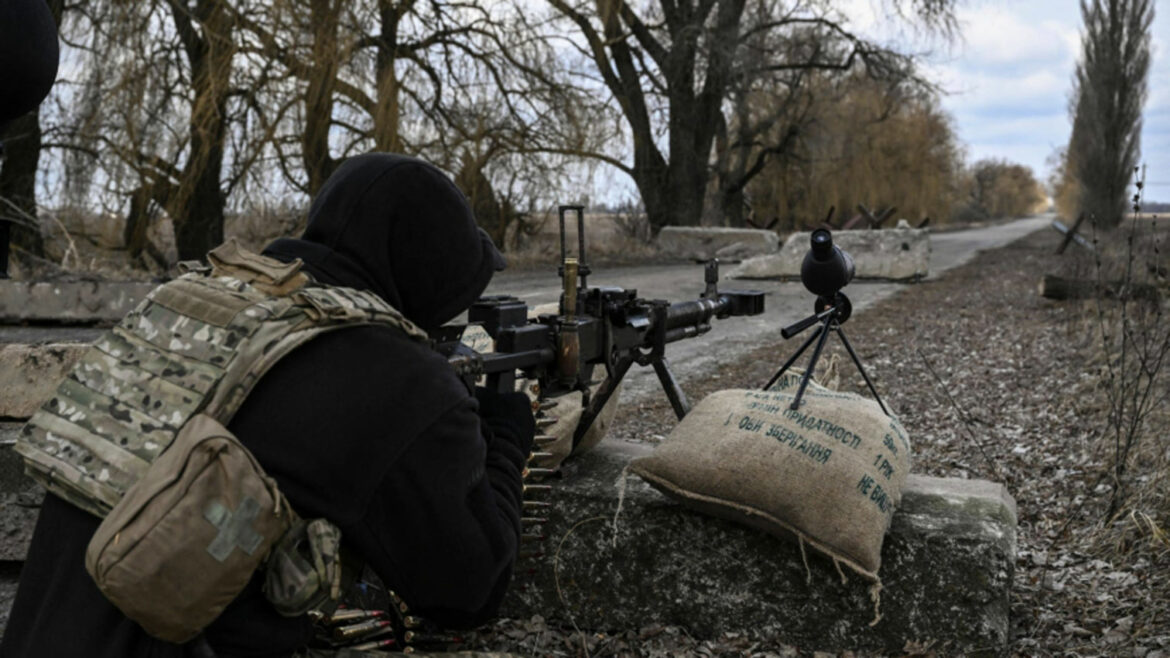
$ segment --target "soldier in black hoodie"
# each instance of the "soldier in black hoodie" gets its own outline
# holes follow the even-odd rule
[[[535,424],[525,395],[469,391],[442,357],[393,328],[372,325],[326,333],[285,357],[262,379],[228,426],[254,454],[303,518],[327,517],[341,528],[343,541],[420,614],[446,626],[474,626],[495,615],[507,586],[519,543],[522,469],[531,447]],[[431,330],[454,318],[479,296],[504,261],[485,233],[478,229],[464,196],[440,170],[413,158],[372,153],[347,160],[323,187],[312,207],[304,237],[274,241],[264,254],[286,261],[301,259],[307,272],[320,282],[374,291],[420,327]],[[0,656],[180,657],[193,649],[153,639],[106,601],[84,569],[84,552],[99,520],[50,494],[45,500],[0,652]],[[306,643],[313,633],[308,618],[281,618],[263,597],[260,573],[201,638],[221,658],[289,656]]]

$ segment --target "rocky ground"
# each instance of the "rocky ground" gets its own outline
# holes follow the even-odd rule
[[[1013,654],[1024,656],[1170,656],[1170,540],[1165,533],[1170,507],[1164,494],[1170,427],[1163,414],[1155,413],[1141,451],[1133,461],[1135,488],[1128,505],[1112,520],[1106,519],[1110,488],[1106,469],[1114,444],[1106,440],[1104,368],[1084,303],[1046,301],[1036,291],[1043,274],[1068,271],[1075,255],[1053,256],[1059,235],[1043,230],[1005,248],[985,253],[941,279],[912,286],[852,318],[844,327],[887,403],[901,418],[915,443],[914,472],[937,476],[992,479],[1006,483],[1019,502],[1019,554],[1013,603]],[[716,655],[755,656],[815,654],[736,628],[715,641],[696,641],[679,628],[585,630],[558,628],[539,618],[501,621],[475,639],[477,647],[512,650],[524,655]],[[687,386],[692,401],[720,388],[761,386],[797,345],[781,341],[778,327],[775,341]],[[612,434],[647,441],[661,440],[675,423],[665,399],[622,409]],[[838,349],[845,388],[865,389],[843,350]],[[906,646],[907,655],[931,655],[930,647]]]
[[[1020,504],[1019,553],[1013,602],[1013,654],[1023,656],[1127,656],[1159,658],[1170,656],[1170,529],[1169,418],[1156,412],[1133,463],[1135,482],[1128,504],[1112,519],[1106,519],[1110,489],[1107,468],[1114,446],[1106,437],[1107,379],[1089,307],[1081,303],[1044,300],[1036,292],[1042,274],[1068,272],[1075,255],[1053,256],[1059,235],[1044,230],[1001,249],[985,253],[942,278],[910,286],[852,318],[844,327],[890,408],[901,417],[915,445],[914,472],[937,476],[990,479],[1005,482]],[[467,648],[513,651],[524,656],[812,656],[811,648],[786,646],[756,630],[730,628],[717,640],[696,640],[681,628],[579,629],[563,627],[539,618],[501,621],[472,635]],[[717,389],[761,386],[798,344],[782,341],[777,327],[774,341],[685,386],[693,402]],[[653,443],[668,434],[675,421],[665,398],[622,408],[612,434]],[[845,389],[864,390],[844,351],[836,347]],[[0,562],[0,581],[12,581],[18,565]],[[907,645],[906,655],[931,655],[931,647]],[[11,591],[0,588],[0,614],[6,613]]]

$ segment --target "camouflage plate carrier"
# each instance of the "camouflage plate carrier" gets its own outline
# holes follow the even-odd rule
[[[160,459],[191,420],[214,429],[215,438],[239,443],[224,429],[258,380],[282,357],[323,332],[361,325],[384,325],[399,328],[412,339],[425,340],[427,335],[373,293],[315,284],[301,269],[301,261],[285,263],[251,253],[230,241],[207,255],[212,267],[199,267],[153,290],[141,304],[88,349],[50,398],[22,429],[15,449],[24,459],[28,473],[51,492],[110,523],[112,511],[123,499],[159,497],[132,490],[157,460],[166,469],[192,468],[172,465],[173,459]],[[229,525],[232,509],[209,506],[206,518],[191,523],[211,523],[211,530]],[[225,545],[207,549],[219,562],[237,546],[247,546],[237,535]],[[295,531],[310,538],[324,536],[336,546],[328,531],[302,522]],[[279,517],[283,498],[260,469],[274,496],[267,503]],[[255,540],[252,528],[236,523],[235,534]],[[305,601],[293,601],[284,613],[295,614]],[[255,517],[256,511],[235,509],[235,514]],[[147,480],[160,480],[155,468]],[[117,545],[119,533],[107,533]],[[163,474],[175,483],[180,476]],[[288,560],[270,560],[270,567]],[[239,445],[247,460],[255,460]],[[320,566],[319,555],[310,558]]]

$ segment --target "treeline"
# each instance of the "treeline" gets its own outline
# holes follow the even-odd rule
[[[164,214],[173,221],[180,258],[197,258],[221,240],[228,213],[259,213],[275,206],[304,205],[345,157],[370,150],[400,151],[430,160],[455,176],[488,232],[502,241],[509,225],[575,195],[564,192],[605,166],[631,178],[651,225],[714,223],[738,225],[754,216],[819,217],[830,204],[846,209],[859,202],[898,205],[906,216],[948,217],[964,198],[984,200],[988,187],[964,168],[950,125],[911,56],[859,36],[830,2],[768,0],[551,0],[547,3],[417,0],[277,0],[266,4],[237,0],[82,0],[71,4],[50,0],[65,46],[60,78],[49,101],[1,134],[9,153],[0,175],[5,217],[23,225],[15,240],[31,253],[39,250],[38,208],[83,208],[124,223],[123,240],[132,253],[145,249],[147,226]],[[893,14],[944,37],[954,29],[952,0],[887,0]]]
[[[968,165],[949,116],[940,108],[937,95],[930,89],[906,80],[889,84],[857,75],[821,85],[811,120],[798,144],[784,157],[774,158],[749,187],[753,223],[793,229],[818,224],[834,208],[839,220],[853,215],[860,204],[870,208],[897,207],[897,217],[909,218],[915,226],[929,217],[936,224],[951,221],[965,222],[1027,215],[1044,209],[1047,199],[1030,168],[1000,160],[984,160]]]

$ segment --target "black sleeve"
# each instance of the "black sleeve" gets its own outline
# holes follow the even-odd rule
[[[388,469],[359,526],[343,530],[379,576],[422,615],[450,628],[478,625],[495,616],[509,581],[519,542],[522,486],[521,473],[531,447],[534,425],[526,396],[515,394],[485,398],[481,417],[478,402],[468,397],[424,431]]]

